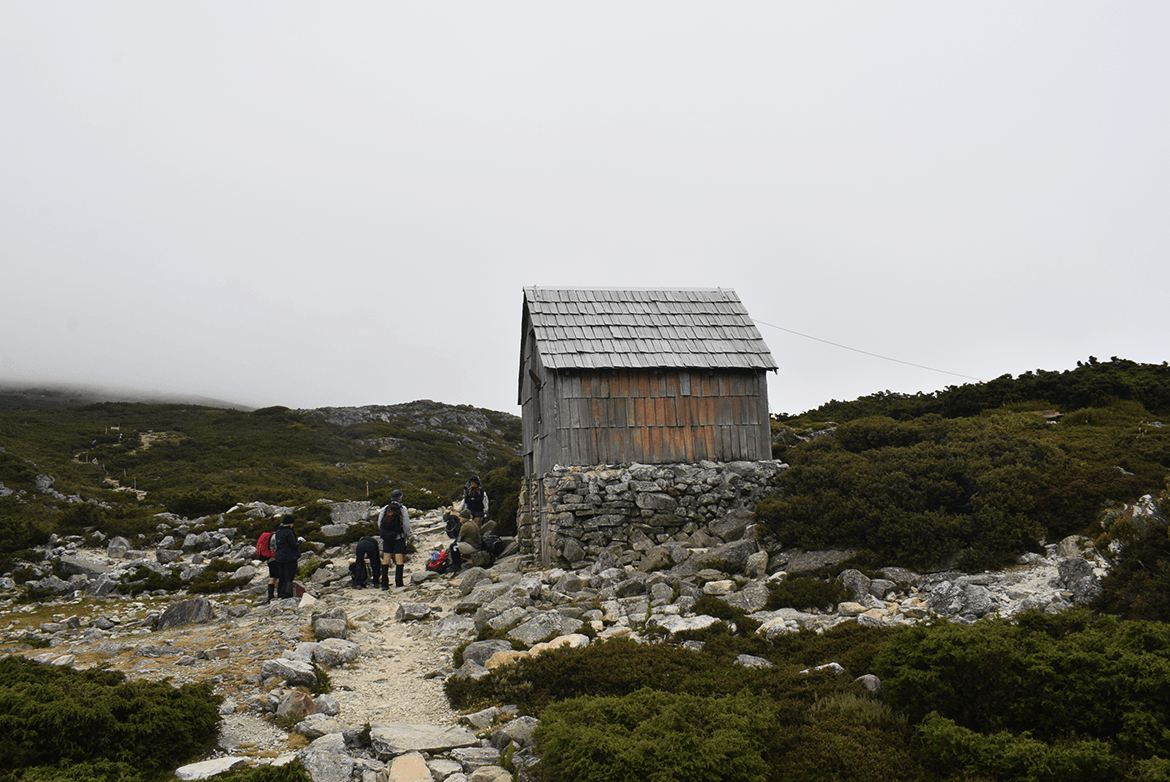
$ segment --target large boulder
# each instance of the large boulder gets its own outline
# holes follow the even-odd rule
[[[378,759],[386,759],[412,752],[421,752],[436,754],[463,747],[479,747],[479,741],[475,735],[463,728],[407,724],[383,724],[371,726],[370,737],[371,748]]]
[[[312,664],[297,660],[279,659],[272,659],[261,662],[261,675],[266,678],[275,677],[283,680],[294,686],[302,685],[311,687],[316,685],[318,680]]]
[[[513,649],[512,644],[508,641],[500,639],[491,639],[493,640],[478,641],[468,644],[463,651],[463,663],[471,662],[481,666],[497,652]]]
[[[175,604],[167,608],[159,618],[157,626],[158,630],[195,623],[205,623],[211,621],[214,615],[212,607],[207,598],[203,596],[198,596]]]

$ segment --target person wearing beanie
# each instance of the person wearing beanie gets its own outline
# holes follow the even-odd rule
[[[273,560],[276,566],[278,579],[277,592],[279,599],[283,599],[294,596],[292,585],[296,575],[299,556],[299,544],[304,540],[297,536],[293,528],[295,520],[292,514],[285,514],[282,519],[274,535],[276,552]]]
[[[403,493],[396,488],[391,494],[391,501],[380,511],[378,525],[382,543],[381,572],[381,590],[389,590],[389,567],[393,555],[395,566],[395,588],[403,587],[404,564],[408,540],[411,535],[411,530],[408,511],[401,501]]]
[[[482,526],[489,509],[489,497],[481,487],[478,475],[472,475],[464,486],[464,506],[470,513],[477,526]]]

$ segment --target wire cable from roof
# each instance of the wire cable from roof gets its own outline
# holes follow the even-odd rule
[[[889,357],[826,340],[752,318],[755,323],[766,326],[798,336],[854,352],[892,362],[930,371],[976,381],[982,383],[987,381],[980,378],[948,371]]]

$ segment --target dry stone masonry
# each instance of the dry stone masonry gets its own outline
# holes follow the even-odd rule
[[[596,558],[602,551],[615,545],[625,551],[644,552],[667,542],[693,543],[695,534],[711,536],[713,526],[721,523],[727,516],[750,511],[760,499],[775,490],[776,480],[788,466],[781,461],[766,461],[653,465],[639,464],[593,467],[560,467],[523,487],[517,526],[522,554],[534,559],[538,550],[542,511],[546,518],[554,561],[570,566]],[[538,498],[544,497],[543,509]]]

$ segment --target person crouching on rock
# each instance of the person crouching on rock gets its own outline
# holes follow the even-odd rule
[[[395,489],[391,494],[391,502],[381,509],[378,525],[382,541],[381,574],[381,590],[389,590],[388,573],[392,554],[395,561],[395,587],[403,587],[404,562],[408,539],[411,535],[411,530],[408,511],[401,501],[403,494],[401,490]]]
[[[458,536],[449,549],[452,563],[451,574],[456,574],[461,570],[463,559],[472,557],[482,546],[480,529],[474,520],[470,511],[465,509],[459,514],[462,521]]]
[[[364,589],[367,585],[367,581],[372,580],[373,586],[377,586],[380,571],[379,560],[379,545],[377,539],[371,536],[364,536],[357,543],[355,551],[354,574],[354,587]],[[367,560],[369,567],[368,572],[366,566]]]
[[[275,533],[276,543],[276,553],[273,561],[276,566],[278,580],[277,595],[281,600],[293,596],[293,584],[297,571],[297,562],[299,558],[299,544],[303,542],[303,538],[298,538],[293,528],[295,520],[291,514],[286,514],[283,518]]]

